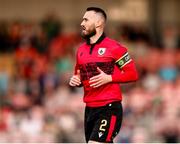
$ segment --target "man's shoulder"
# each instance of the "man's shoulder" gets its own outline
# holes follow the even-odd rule
[[[84,49],[85,45],[86,47],[86,42],[83,42],[79,44],[76,48],[76,52],[78,52],[80,50]]]
[[[114,43],[118,43],[118,41],[116,41],[116,40],[109,37],[106,37],[105,41],[106,39],[106,42]]]
[[[118,41],[114,39],[112,39],[108,37],[107,36],[105,41],[109,46],[110,44],[111,48],[124,48],[125,46]]]
[[[83,48],[87,45],[86,42],[84,42],[80,43],[80,45],[78,47],[78,49]]]

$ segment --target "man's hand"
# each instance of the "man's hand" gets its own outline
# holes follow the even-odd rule
[[[93,77],[91,77],[89,82],[91,87],[96,88],[101,86],[107,83],[112,82],[112,78],[111,75],[109,75],[105,73],[98,67],[97,68],[97,69],[100,74],[97,75]]]
[[[72,76],[70,79],[69,85],[72,86],[79,86],[81,84],[80,75],[80,70],[77,70],[77,74]]]

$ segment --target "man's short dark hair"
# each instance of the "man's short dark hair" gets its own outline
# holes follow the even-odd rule
[[[101,13],[105,20],[106,22],[107,16],[104,10],[98,7],[89,7],[85,10],[88,11],[94,11],[98,13]]]

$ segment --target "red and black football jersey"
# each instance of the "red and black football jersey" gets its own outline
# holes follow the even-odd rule
[[[133,60],[130,57],[126,48],[118,43],[118,42],[107,37],[103,34],[95,44],[83,43],[79,48],[77,51],[75,72],[75,74],[79,68],[80,71],[81,81],[84,88],[84,99],[83,99],[87,106],[92,107],[104,106],[105,105],[114,101],[120,101],[122,100],[122,96],[120,88],[119,82],[125,82],[132,81],[137,79],[137,73],[134,64]],[[97,72],[97,67],[98,67],[104,72],[107,74],[112,75],[112,82],[101,86],[97,88],[91,88],[89,82],[90,78],[94,76],[99,74],[98,70]]]

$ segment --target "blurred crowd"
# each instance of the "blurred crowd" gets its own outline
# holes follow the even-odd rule
[[[0,136],[0,142],[59,142],[63,143],[68,142],[85,142],[83,124],[84,103],[82,102],[83,88],[73,88],[68,85],[69,78],[73,72],[75,61],[75,51],[82,42],[79,31],[70,33],[62,33],[63,26],[59,20],[52,15],[48,15],[41,22],[37,23],[26,21],[1,21],[0,24]],[[127,84],[121,84],[123,95],[124,116],[121,131],[114,141],[121,143],[134,142],[180,142],[180,125],[178,124],[180,120],[180,36],[179,30],[173,26],[169,26],[162,29],[161,36],[158,40],[160,45],[153,42],[152,35],[147,27],[124,24],[119,26],[116,31],[112,32],[107,31],[107,35],[117,40],[128,48],[131,56],[135,61],[140,78],[138,82]]]

